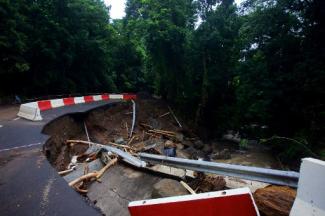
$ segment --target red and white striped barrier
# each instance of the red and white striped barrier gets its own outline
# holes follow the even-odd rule
[[[218,215],[223,216],[260,216],[249,188],[240,188],[236,189],[214,192],[204,193],[191,195],[179,196],[156,199],[138,201],[130,202],[128,208],[131,216],[153,216],[151,215],[160,216],[178,216],[182,215],[189,216],[214,216]]]
[[[100,95],[95,95],[76,97],[71,97],[59,99],[45,100],[21,104],[20,109],[17,115],[26,119],[28,119],[34,121],[38,121],[42,120],[41,113],[39,112],[55,108],[72,105],[84,103],[89,103],[97,101],[104,101],[113,99],[124,100],[129,100],[136,99],[136,95],[134,94],[102,94]]]

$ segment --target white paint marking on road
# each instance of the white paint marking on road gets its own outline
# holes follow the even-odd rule
[[[40,142],[38,143],[34,143],[26,145],[14,147],[12,148],[0,149],[0,152],[8,151],[16,149],[25,148],[26,148],[30,147],[35,146],[43,144]]]
[[[21,117],[16,117],[18,118],[13,119],[13,121],[19,120],[20,118]]]
[[[4,127],[2,126],[4,125],[0,125],[0,128]]]

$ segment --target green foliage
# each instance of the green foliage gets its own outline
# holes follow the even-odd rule
[[[241,149],[247,149],[248,145],[248,140],[246,139],[241,139],[239,143],[240,150]]]
[[[5,96],[16,94],[28,96],[78,92],[82,93],[127,91],[134,92],[144,90],[160,95],[178,109],[179,113],[193,122],[206,138],[218,137],[227,130],[240,130],[251,125],[268,126],[268,137],[277,134],[284,137],[293,137],[309,141],[308,149],[322,149],[325,145],[325,114],[325,60],[325,2],[318,0],[303,1],[299,0],[246,0],[239,9],[233,0],[127,0],[126,5],[126,16],[120,20],[110,20],[109,11],[102,0],[41,0],[37,1],[23,0],[0,0],[0,95]],[[297,142],[282,141],[277,149],[290,158],[299,157],[301,150]],[[259,138],[267,134],[264,129],[263,133],[254,135]]]

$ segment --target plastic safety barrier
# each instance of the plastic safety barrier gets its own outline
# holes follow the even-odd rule
[[[218,215],[223,216],[260,216],[249,188],[239,188],[241,189],[226,190],[222,191],[188,195],[163,198],[130,202],[128,208],[131,216],[153,216],[151,215],[160,216],[177,216],[181,215],[192,216],[214,216]]]
[[[59,99],[45,100],[21,104],[20,109],[17,115],[23,118],[34,121],[41,121],[42,119],[41,115],[41,111],[43,111],[55,108],[72,105],[84,103],[91,103],[91,102],[114,99],[121,100],[129,100],[136,99],[136,95],[134,94],[110,94],[104,93],[106,94],[97,95],[93,95],[77,97],[72,97]]]
[[[32,102],[30,103],[22,104],[20,107],[19,111],[17,115],[20,117],[34,121],[41,121],[42,119],[40,112],[40,110],[38,106],[37,102]]]

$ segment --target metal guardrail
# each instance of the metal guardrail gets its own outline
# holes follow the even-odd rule
[[[172,157],[163,156],[144,153],[139,153],[140,159],[154,164],[161,164],[179,168],[202,172],[212,173],[220,175],[236,177],[249,180],[253,180],[273,184],[280,185],[284,185],[292,187],[298,187],[299,174],[298,172],[290,171],[285,171],[270,169],[254,167],[221,163],[210,162],[206,161],[194,160]]]

